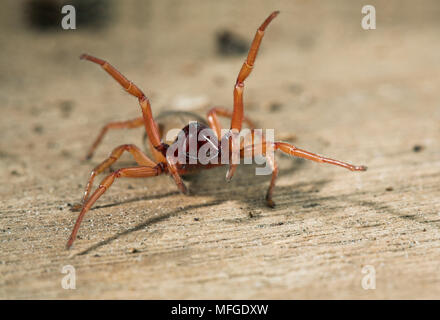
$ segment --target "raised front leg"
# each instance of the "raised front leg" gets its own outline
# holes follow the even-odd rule
[[[237,78],[234,90],[234,105],[233,114],[231,122],[231,129],[241,130],[242,123],[243,119],[243,96],[244,82],[251,72],[254,65],[255,60],[266,28],[269,24],[279,13],[279,11],[275,11],[268,17],[258,29],[253,40],[253,41],[246,60],[243,64]]]
[[[100,65],[104,70],[108,73],[130,94],[138,98],[141,109],[142,110],[145,128],[149,138],[156,151],[157,152],[153,152],[157,162],[165,162],[165,158],[160,151],[162,150],[163,146],[162,146],[159,132],[158,127],[153,118],[150,102],[143,92],[132,82],[126,78],[115,68],[112,65],[105,61],[87,54],[83,54],[79,57]]]
[[[244,82],[251,72],[253,68],[254,64],[265,30],[269,24],[279,13],[279,11],[274,11],[262,24],[258,29],[255,35],[246,60],[243,64],[241,69],[238,75],[234,89],[233,100],[234,105],[232,118],[231,121],[231,129],[233,135],[241,131],[244,116],[243,103],[243,98]],[[230,163],[226,178],[230,180],[235,172],[237,164]],[[236,139],[232,138],[230,147],[234,149],[233,143]]]

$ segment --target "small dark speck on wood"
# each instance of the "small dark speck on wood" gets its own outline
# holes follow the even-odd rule
[[[277,102],[273,102],[275,103],[271,103],[270,107],[270,111],[275,112],[280,111],[282,108],[282,104]]]
[[[228,30],[223,30],[218,32],[216,36],[216,42],[217,50],[218,54],[225,56],[234,56],[241,55],[245,54],[248,50],[248,44],[244,39]]]
[[[34,126],[33,131],[38,134],[42,134],[44,131],[44,127],[41,125],[38,124]]]
[[[311,204],[306,204],[301,207],[306,208],[312,208],[320,205],[317,203],[309,203]]]
[[[64,100],[59,103],[60,112],[61,111],[62,118],[68,118],[70,115],[72,111],[74,106],[74,102],[70,100]]]

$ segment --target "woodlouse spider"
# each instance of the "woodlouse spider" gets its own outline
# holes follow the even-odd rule
[[[105,134],[109,129],[126,128],[135,128],[144,125],[154,160],[150,158],[134,145],[128,144],[118,146],[111,152],[110,156],[93,169],[85,190],[82,204],[82,208],[67,244],[67,249],[73,244],[82,220],[87,212],[97,200],[101,197],[117,178],[127,177],[132,178],[142,178],[153,177],[163,174],[171,175],[180,191],[187,195],[187,188],[182,180],[181,176],[199,169],[206,169],[222,165],[222,162],[204,164],[196,158],[195,163],[189,164],[171,159],[169,149],[182,142],[177,140],[170,145],[164,143],[161,138],[161,133],[158,126],[153,117],[149,100],[142,91],[107,62],[87,54],[83,54],[80,58],[90,61],[99,65],[108,73],[130,94],[138,99],[143,116],[129,121],[108,123],[103,128],[87,154],[89,160]],[[251,121],[244,116],[243,109],[243,96],[244,82],[251,72],[266,28],[279,12],[275,11],[266,19],[258,29],[251,45],[248,55],[239,72],[233,92],[233,112],[220,108],[213,108],[207,114],[207,124],[197,121],[195,128],[198,138],[196,145],[197,151],[207,144],[214,146],[217,153],[211,154],[211,158],[220,158],[225,145],[230,146],[234,143],[232,138],[236,133],[241,131],[243,121],[252,129],[254,127]],[[263,138],[260,142],[260,155],[265,156],[271,170],[271,180],[266,196],[267,205],[274,207],[272,196],[278,171],[274,156],[266,152],[269,147],[273,150],[279,150],[290,155],[315,161],[339,166],[354,171],[366,171],[366,166],[357,166],[317,155],[284,142],[271,142]],[[126,151],[130,152],[139,166],[122,168],[110,174],[102,180],[98,188],[90,195],[91,188],[95,177],[113,164]],[[246,147],[240,144],[239,153],[240,158],[244,158],[245,148],[252,151],[251,156],[255,156],[257,148],[254,142],[254,131],[251,129],[252,143]],[[223,135],[218,116],[226,117],[231,119],[231,124],[227,134]],[[190,124],[181,130],[184,138],[184,145],[189,140],[190,132]],[[199,133],[203,130],[210,130],[217,139],[202,136],[200,140]],[[237,164],[229,164],[227,175],[228,180],[232,178]],[[231,159],[234,148],[228,148],[227,158]]]

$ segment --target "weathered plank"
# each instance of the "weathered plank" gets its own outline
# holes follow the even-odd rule
[[[1,29],[8,45],[0,51],[1,110],[0,170],[3,181],[0,187],[0,298],[413,298],[439,298],[440,224],[439,180],[440,176],[439,110],[440,66],[438,62],[438,23],[429,15],[429,8],[437,8],[436,2],[426,2],[426,10],[404,21],[383,22],[374,32],[360,29],[360,6],[346,2],[345,6],[331,7],[313,2],[280,5],[281,14],[269,29],[254,71],[245,88],[246,113],[265,128],[275,128],[278,134],[295,133],[297,146],[335,158],[369,166],[366,173],[354,173],[333,167],[280,156],[280,175],[274,198],[278,207],[269,210],[263,202],[269,178],[255,175],[253,166],[240,167],[231,183],[225,183],[225,167],[205,172],[189,182],[192,196],[181,196],[169,178],[118,181],[85,218],[73,250],[63,249],[76,216],[67,206],[78,201],[89,172],[116,145],[129,142],[141,144],[142,130],[111,132],[91,162],[80,161],[99,127],[111,120],[132,118],[139,114],[138,104],[96,66],[78,61],[77,57],[83,50],[109,60],[150,95],[155,114],[167,109],[177,96],[208,97],[211,105],[231,106],[233,84],[243,58],[223,59],[215,55],[213,40],[217,28],[229,26],[250,40],[261,19],[274,9],[263,1],[248,17],[248,1],[234,11],[228,4],[216,4],[219,17],[212,16],[212,7],[194,1],[193,6],[173,8],[177,23],[171,27],[166,4],[154,4],[143,30],[132,20],[133,2],[121,8],[126,16],[102,35],[81,32],[36,35],[23,28]],[[76,267],[76,291],[61,288],[62,266],[69,265]],[[363,268],[369,264],[376,270],[376,290],[362,289]],[[123,158],[119,166],[132,165],[129,156]],[[388,15],[397,16],[392,10],[383,8]],[[301,19],[319,14],[319,19]],[[11,10],[19,9],[16,4],[10,4]],[[203,25],[204,32],[194,34]]]

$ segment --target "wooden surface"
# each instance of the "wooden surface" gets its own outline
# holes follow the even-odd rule
[[[164,2],[137,7],[129,0],[107,30],[46,33],[31,32],[21,24],[19,2],[10,2],[2,12],[0,42],[7,45],[0,50],[0,125],[2,137],[0,147],[0,298],[283,298],[439,298],[440,288],[440,180],[439,101],[440,78],[438,4],[430,0],[414,9],[409,2],[377,6],[378,30],[365,31],[360,28],[361,3],[340,0],[334,5],[299,1],[272,5],[266,2],[243,1],[238,8],[229,3],[213,5],[195,1],[180,7]],[[142,129],[109,133],[91,162],[81,160],[100,127],[109,121],[133,118],[140,114],[136,100],[126,94],[98,67],[77,58],[84,51],[108,60],[150,96],[155,114],[171,108],[184,98],[208,102],[190,110],[203,115],[212,104],[231,107],[233,83],[244,57],[222,58],[215,54],[215,31],[228,27],[250,41],[258,24],[275,8],[282,12],[268,29],[254,72],[245,85],[245,113],[264,128],[276,128],[276,135],[296,134],[295,145],[318,153],[369,167],[366,173],[354,173],[335,167],[279,156],[280,174],[275,193],[276,209],[267,209],[263,199],[270,177],[255,176],[255,166],[241,166],[230,184],[225,181],[226,167],[204,172],[189,182],[192,196],[181,196],[169,177],[117,181],[85,218],[73,250],[63,249],[77,215],[68,206],[79,201],[90,170],[121,142],[141,145]],[[65,290],[61,288],[62,266],[71,265],[76,268],[76,290]],[[376,290],[362,289],[362,268],[368,264],[376,269]],[[117,167],[133,164],[130,156],[124,156]]]

